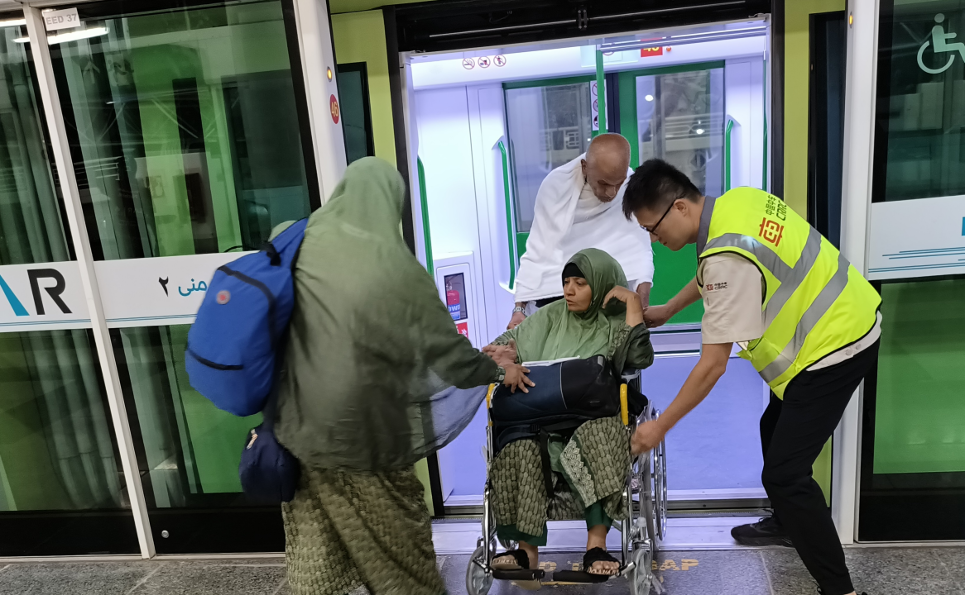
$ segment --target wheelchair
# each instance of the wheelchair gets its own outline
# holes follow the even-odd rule
[[[655,553],[667,531],[667,494],[665,445],[664,441],[656,448],[632,458],[627,474],[624,495],[627,506],[627,518],[612,525],[621,532],[622,544],[619,572],[615,576],[629,579],[631,594],[649,594],[653,586],[659,594],[662,588],[653,575],[652,566]],[[547,577],[543,569],[529,569],[508,571],[492,569],[491,564],[496,555],[498,542],[509,551],[518,547],[515,542],[499,540],[496,535],[496,523],[490,500],[492,487],[488,474],[483,499],[482,534],[470,559],[466,574],[467,594],[483,595],[488,593],[494,580],[539,580]],[[623,375],[620,390],[621,420],[632,433],[639,423],[656,419],[661,413],[649,402],[637,419],[629,420],[628,397],[628,383],[639,383],[639,372]],[[486,397],[488,417],[486,455],[488,473],[493,459],[493,423],[489,415],[492,395],[497,386],[490,385]],[[552,576],[555,581],[579,582],[583,572],[555,571]]]

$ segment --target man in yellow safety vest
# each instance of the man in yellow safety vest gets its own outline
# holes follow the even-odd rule
[[[636,170],[627,185],[623,201],[624,215],[635,218],[655,239],[676,252],[691,243],[697,243],[697,276],[666,304],[648,308],[644,315],[649,327],[660,326],[685,307],[703,298],[702,345],[701,357],[677,395],[659,419],[639,425],[632,439],[632,450],[638,453],[657,446],[669,429],[707,396],[725,371],[734,343],[772,389],[771,401],[760,421],[763,458],[762,481],[775,515],[731,530],[739,544],[793,544],[824,594],[849,594],[853,589],[844,554],[821,489],[812,477],[813,463],[837,425],[853,393],[877,360],[881,319],[879,294],[830,242],[778,198],[755,188],[736,188],[718,198],[704,197],[684,174],[661,160],[649,160]]]

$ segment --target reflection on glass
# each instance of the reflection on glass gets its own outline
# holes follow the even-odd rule
[[[133,523],[91,332],[87,330],[6,332],[0,326],[0,555],[43,555],[100,552],[136,552],[137,546]],[[26,35],[26,28],[0,16],[0,132],[0,265],[39,263],[71,260],[72,250],[63,222],[59,192],[48,157],[49,153],[28,45],[13,41]],[[8,308],[9,290],[5,283],[0,296],[0,308]],[[25,512],[57,512],[47,516],[24,516]],[[91,527],[101,527],[105,535],[91,535]]]
[[[536,195],[540,185],[549,172],[576,158],[586,151],[591,139],[592,122],[590,88],[589,82],[513,89],[505,90],[508,128],[515,185],[517,232],[528,232],[532,224]]]
[[[0,333],[0,512],[18,512],[44,510],[114,510],[129,507],[122,472],[118,464],[108,409],[90,332],[86,330],[58,330],[23,333]]]
[[[958,472],[961,487],[966,443],[964,436],[964,338],[962,332],[964,321],[964,283],[962,278],[956,280],[882,284],[883,316],[880,355],[875,392],[875,426],[873,474],[904,474]]]
[[[923,2],[895,2],[894,8],[884,4],[880,36],[880,58],[876,142],[876,171],[873,193],[873,201],[886,201],[964,195],[964,145],[966,138],[964,123],[964,62],[966,58],[966,28],[964,24],[964,6],[960,0]]]
[[[964,356],[964,282],[961,276],[957,279],[883,283],[881,287],[883,319],[877,370],[867,377],[863,405],[860,496],[858,537],[863,540],[963,540],[964,454]],[[927,514],[909,516],[905,523],[895,523],[896,511],[920,510]]]
[[[310,206],[290,64],[280,2],[257,1],[171,12],[84,19],[86,29],[105,27],[105,34],[50,45],[88,228],[96,258],[115,259],[223,252],[235,248],[259,248],[277,223],[307,216]]]
[[[703,194],[717,196],[723,193],[724,139],[724,107],[723,68],[636,77],[639,158],[641,163],[652,158],[659,158],[669,162],[688,176]]]
[[[59,197],[48,155],[42,110],[35,92],[35,78],[28,45],[13,41],[26,35],[26,27],[17,25],[0,26],[0,150],[0,265],[62,261],[72,259],[71,247],[62,221]],[[0,21],[10,23],[15,21],[1,16]]]
[[[344,133],[347,162],[351,163],[363,157],[374,155],[370,109],[368,93],[366,63],[339,64],[337,77],[340,97],[340,114]]]
[[[154,508],[187,507],[217,504],[244,503],[238,473],[242,444],[249,429],[260,423],[260,415],[247,418],[240,418],[219,410],[190,386],[184,364],[184,355],[189,326],[119,329],[111,332],[125,397],[133,423],[139,425],[144,453],[139,458],[149,502]]]

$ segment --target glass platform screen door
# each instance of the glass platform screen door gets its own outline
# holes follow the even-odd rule
[[[624,71],[617,74],[620,111],[620,132],[631,142],[631,168],[635,168],[648,159],[659,158],[669,162],[688,176],[704,195],[719,196],[726,191],[725,165],[729,157],[730,145],[727,141],[725,119],[724,61],[641,70]],[[655,304],[665,303],[692,278],[697,264],[692,250],[672,252],[656,242],[653,246],[655,265],[654,289],[650,300]],[[669,323],[691,325],[699,324],[704,308],[699,300],[675,316]]]
[[[285,547],[279,507],[258,507],[245,499],[236,473],[245,436],[256,420],[238,418],[217,409],[190,386],[183,363],[190,317],[155,316],[142,310],[153,300],[200,300],[213,269],[236,258],[239,251],[258,249],[279,223],[306,217],[319,202],[310,154],[303,152],[307,131],[305,98],[297,93],[298,57],[291,54],[292,17],[278,0],[257,0],[241,2],[216,2],[197,7],[174,1],[156,3],[148,13],[131,4],[91,3],[77,6],[86,26],[100,35],[51,43],[51,55],[95,263],[147,501],[154,541],[158,553],[281,551]],[[148,276],[154,297],[118,302],[133,310],[125,316],[111,316],[112,297],[124,296],[125,276]]]

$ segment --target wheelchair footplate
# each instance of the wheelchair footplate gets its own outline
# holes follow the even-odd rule
[[[576,583],[604,583],[613,578],[618,575],[608,575],[596,574],[583,571],[562,570],[553,572],[553,581],[557,582]]]
[[[542,569],[528,569],[506,570],[501,570],[493,569],[493,578],[497,580],[524,581],[539,580],[545,578],[545,571]]]

